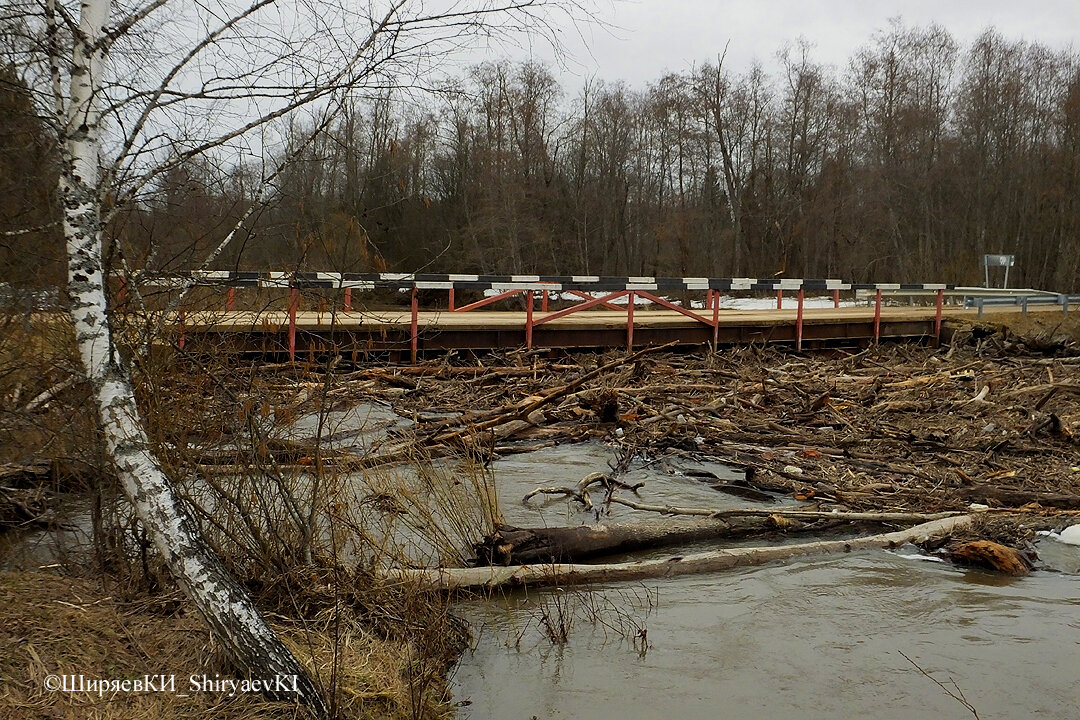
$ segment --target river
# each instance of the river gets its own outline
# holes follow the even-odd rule
[[[804,720],[859,717],[906,720],[976,717],[958,698],[966,698],[981,718],[1080,717],[1080,683],[1077,678],[1080,634],[1080,549],[1043,539],[1039,552],[1047,565],[1025,578],[1011,578],[920,559],[916,551],[872,552],[800,560],[707,576],[685,577],[587,590],[516,591],[496,599],[461,602],[456,609],[474,626],[474,645],[458,663],[451,682],[460,718],[471,720],[703,718],[730,720],[767,718]],[[528,485],[572,482],[591,471],[603,469],[603,447],[584,446],[507,459],[495,465],[503,507],[511,523],[582,519],[562,502],[542,510],[521,506],[518,493]],[[665,499],[701,503],[703,491],[715,506],[723,496],[668,468]],[[541,618],[557,618],[561,608],[570,625],[566,642],[552,642]]]

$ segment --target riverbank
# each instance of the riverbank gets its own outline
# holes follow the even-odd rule
[[[206,626],[179,592],[130,592],[114,579],[74,577],[56,568],[44,571],[0,571],[0,716],[7,718],[129,719],[174,718],[275,720],[310,717],[306,710],[283,702],[269,702],[226,669]],[[449,658],[427,667],[419,644],[384,636],[346,611],[335,613],[323,609],[300,618],[271,614],[271,624],[326,694],[339,716],[364,720],[433,718],[449,715],[444,680]],[[298,599],[311,598],[311,592],[297,592]],[[288,685],[288,677],[273,680]]]

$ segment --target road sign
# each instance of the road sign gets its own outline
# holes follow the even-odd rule
[[[984,286],[989,288],[989,267],[1005,267],[1005,274],[1003,287],[1008,288],[1008,281],[1009,269],[1015,264],[1015,256],[1010,254],[984,254],[983,258],[984,270]]]

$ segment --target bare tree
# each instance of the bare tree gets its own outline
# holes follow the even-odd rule
[[[249,597],[206,544],[156,456],[136,403],[132,377],[114,342],[103,249],[110,220],[139,202],[172,172],[197,158],[262,155],[294,118],[306,114],[319,125],[352,94],[400,85],[421,86],[439,59],[468,41],[490,37],[491,31],[552,33],[551,13],[582,10],[573,0],[494,0],[426,2],[407,0],[333,4],[311,0],[189,3],[178,0],[81,0],[17,0],[4,20],[18,16],[20,28],[11,61],[30,82],[40,112],[50,120],[60,161],[59,178],[68,264],[67,287],[79,353],[96,402],[104,437],[126,494],[177,582],[202,613],[235,666],[252,678],[287,678],[269,685],[269,694],[301,701],[320,715],[328,711],[316,686],[260,616]],[[278,171],[268,167],[262,182],[268,184]]]

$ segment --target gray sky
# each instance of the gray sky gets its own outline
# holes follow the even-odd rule
[[[925,25],[935,22],[946,27],[964,47],[990,25],[1008,37],[1036,40],[1052,47],[1080,46],[1080,2],[1073,0],[891,0],[885,2],[847,0],[599,0],[600,16],[611,28],[585,27],[580,31],[588,45],[588,50],[572,30],[562,34],[570,57],[563,75],[564,88],[573,87],[573,76],[621,79],[638,88],[668,71],[682,71],[705,60],[714,59],[730,39],[726,66],[733,71],[745,70],[756,58],[770,71],[775,68],[775,51],[801,35],[815,45],[814,59],[843,68],[854,51],[869,41],[875,31],[885,28],[892,17],[901,17],[906,25]]]

